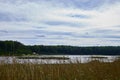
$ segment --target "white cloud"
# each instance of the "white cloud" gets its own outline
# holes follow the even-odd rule
[[[108,8],[104,7],[101,7],[104,9],[99,12],[101,14],[99,14],[95,16],[94,15],[90,22],[91,24],[95,26],[99,26],[103,27],[110,28],[114,26],[120,25],[119,20],[120,22],[120,14],[119,16],[120,12],[120,3],[118,4],[111,5],[106,7]]]
[[[0,38],[0,40],[5,39],[9,39],[18,40],[23,42],[27,44],[33,44],[33,43],[29,41],[39,41],[39,40],[44,44],[58,44],[77,45],[98,45],[99,42],[101,46],[102,45],[111,45],[120,45],[119,40],[120,40],[119,35],[120,37],[120,22],[119,24],[120,18],[120,3],[118,2],[114,4],[105,4],[100,6],[102,7],[98,7],[94,9],[88,10],[78,7],[66,7],[65,4],[61,4],[57,5],[57,4],[54,0],[52,1],[44,1],[38,2],[27,0],[26,0],[23,2],[19,0],[14,3],[12,3],[9,1],[5,3],[5,2],[0,1],[0,12],[9,14],[16,15],[13,17],[19,17],[17,18],[24,17],[25,19],[25,21],[20,21],[22,22],[16,21],[11,16],[12,21],[0,21],[0,30],[5,30],[9,32],[9,31],[13,31],[13,33],[11,35],[5,34],[2,36],[4,38]],[[39,34],[39,35],[43,35],[46,37],[40,38],[42,37],[37,37],[35,36]],[[67,34],[63,32],[71,33],[66,35]],[[23,31],[27,31],[23,33],[20,32]],[[15,32],[14,34],[14,31],[18,31],[17,33]],[[117,42],[113,42],[116,40],[118,40]],[[31,32],[29,31],[35,31],[33,32],[29,33]],[[60,34],[56,34],[56,32],[58,33]],[[87,3],[88,0],[86,0]],[[70,5],[72,5],[71,2]],[[38,43],[42,44],[39,42],[38,42]],[[61,37],[61,41],[60,39]]]

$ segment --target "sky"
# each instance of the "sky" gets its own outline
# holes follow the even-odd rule
[[[21,42],[26,45],[61,45],[82,46],[120,46],[120,0],[0,0],[0,40],[12,40]]]

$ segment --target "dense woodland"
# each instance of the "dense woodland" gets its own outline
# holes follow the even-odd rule
[[[69,46],[52,46],[36,45],[32,45],[34,46],[29,45],[25,45],[19,42],[15,41],[0,41],[0,55],[4,55],[8,56],[9,54],[9,56],[16,55],[30,55],[34,53],[36,53],[40,55],[64,55],[62,54],[69,55],[120,55],[120,46],[99,46],[89,47],[85,47]]]
[[[15,41],[0,41],[0,55],[12,55],[10,56],[15,55],[29,54],[32,54],[31,50],[28,49],[28,47],[19,42]]]

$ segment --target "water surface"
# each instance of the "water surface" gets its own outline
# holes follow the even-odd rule
[[[120,57],[120,56],[110,56],[106,55],[108,56],[102,55],[44,55],[40,56],[36,56],[39,57],[66,57],[70,59],[65,60],[63,60],[59,59],[61,60],[55,59],[19,59],[16,57],[0,57],[0,62],[11,63],[15,62],[15,61],[19,63],[31,63],[46,64],[50,64],[61,63],[65,63],[63,64],[67,63],[71,63],[69,62],[75,63],[80,62],[81,63],[85,63],[95,60],[97,60],[101,62],[112,62],[116,60],[116,59]]]

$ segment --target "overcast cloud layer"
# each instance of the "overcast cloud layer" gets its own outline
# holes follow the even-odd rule
[[[63,45],[84,46],[120,46],[120,0],[0,0],[0,40],[16,40],[28,45],[42,44],[43,45]]]

